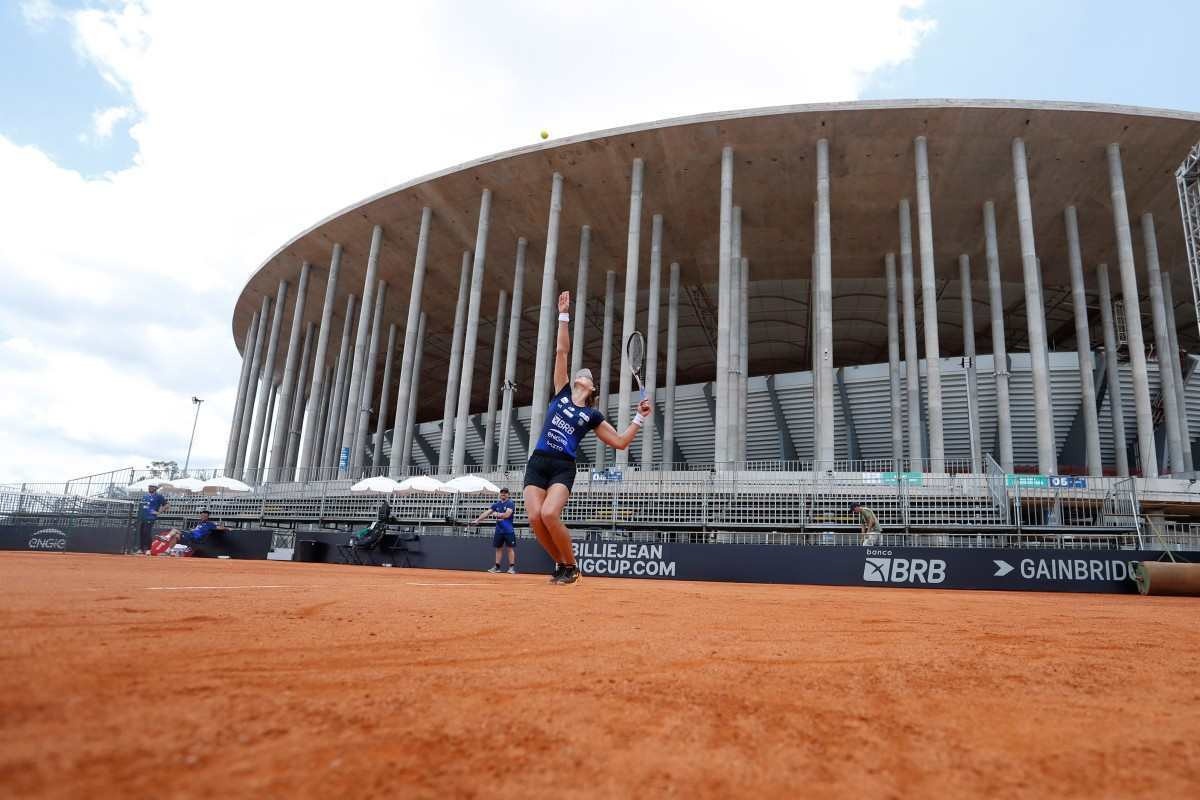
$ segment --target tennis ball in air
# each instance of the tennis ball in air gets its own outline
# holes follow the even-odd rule
[[[540,138],[544,140],[548,138],[549,134],[547,130],[542,130],[540,133]]]

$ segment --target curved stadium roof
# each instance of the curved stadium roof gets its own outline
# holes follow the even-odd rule
[[[1022,277],[1012,177],[1011,139],[1022,136],[1027,145],[1037,247],[1042,266],[1050,347],[1074,352],[1062,209],[1076,204],[1090,297],[1094,298],[1093,267],[1106,260],[1115,277],[1116,259],[1105,150],[1110,141],[1121,144],[1130,217],[1154,213],[1162,267],[1173,271],[1182,347],[1197,344],[1173,174],[1188,148],[1200,140],[1200,114],[1090,104],[984,100],[922,100],[789,106],[711,114],[655,122],[577,136],[490,156],[410,181],[333,214],[278,248],[249,279],[233,310],[233,333],[239,348],[253,312],[283,277],[294,280],[303,259],[314,263],[305,320],[318,320],[332,243],[345,246],[336,310],[344,307],[346,294],[361,294],[372,226],[385,228],[379,275],[391,288],[384,322],[404,325],[421,208],[434,210],[423,308],[429,312],[419,422],[440,417],[461,254],[474,246],[480,191],[488,187],[493,194],[479,340],[491,342],[497,292],[511,289],[517,237],[528,239],[517,403],[529,403],[536,321],[552,173],[561,172],[565,182],[557,273],[560,286],[574,290],[580,227],[592,228],[586,363],[599,365],[599,325],[605,270],[618,272],[618,318],[625,262],[631,159],[645,159],[639,318],[645,317],[651,215],[664,214],[663,272],[673,260],[681,264],[678,384],[712,380],[715,357],[705,304],[715,305],[721,148],[730,144],[735,150],[734,202],[743,209],[743,252],[750,260],[750,371],[753,376],[809,369],[808,302],[817,139],[830,140],[835,366],[886,362],[883,254],[898,250],[897,201],[915,197],[914,137],[925,135],[929,144],[942,356],[962,353],[957,257],[964,252],[972,258],[978,351],[991,352],[983,253],[982,203],[996,202],[1008,345],[1015,353],[1026,346]],[[485,406],[491,358],[477,357],[472,412]],[[1143,286],[1140,239],[1135,229],[1135,253]],[[1098,340],[1098,314],[1093,314],[1093,341]]]

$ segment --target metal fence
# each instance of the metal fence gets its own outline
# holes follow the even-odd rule
[[[1139,509],[1132,481],[1096,481],[1096,485],[1032,487],[1003,474],[937,474],[901,472],[673,471],[644,471],[626,468],[602,470],[580,468],[563,518],[567,525],[616,529],[832,532],[858,530],[858,521],[850,506],[857,501],[873,509],[886,533],[1012,531],[1017,532],[1100,530],[1138,534]],[[203,506],[220,519],[287,526],[302,524],[351,524],[375,518],[381,496],[350,493],[351,480],[268,484],[243,495],[173,496],[162,518],[186,522]],[[394,516],[409,523],[474,519],[495,499],[489,495],[421,493],[387,496]],[[495,471],[485,474],[494,484],[511,488],[519,522],[525,519],[520,493],[521,471]]]
[[[131,526],[137,519],[138,503],[127,500],[120,500],[24,490],[6,485],[0,488],[0,525],[52,525],[58,527],[106,527],[119,528]]]

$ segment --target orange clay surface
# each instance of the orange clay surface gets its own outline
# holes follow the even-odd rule
[[[540,797],[545,796],[1200,797],[1200,601],[1186,599],[585,579],[575,587],[549,587],[544,576],[119,556],[1,553],[0,563],[0,797]]]

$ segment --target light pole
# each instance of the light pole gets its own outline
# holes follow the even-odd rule
[[[187,454],[183,471],[185,476],[187,476],[190,460],[190,456],[194,440],[195,433],[198,421],[198,416],[201,405],[204,401],[200,398],[193,396],[192,401],[195,407],[195,412],[193,426],[189,443]]]

